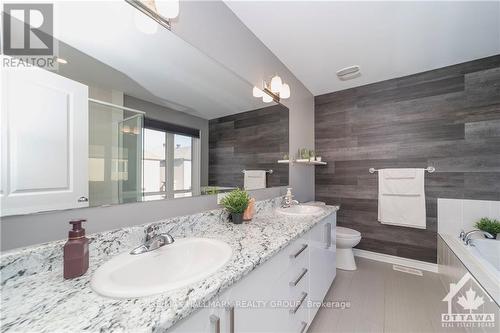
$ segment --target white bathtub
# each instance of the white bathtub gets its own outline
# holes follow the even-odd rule
[[[492,274],[496,275],[500,282],[500,240],[482,239],[472,239],[472,246],[465,246],[472,254],[478,260],[484,265],[486,269],[490,270]]]
[[[480,238],[474,239],[472,241],[473,246],[465,245],[463,241],[459,239],[458,235],[439,234],[441,238],[462,264],[474,277],[493,298],[497,304],[500,304],[500,240],[492,240]]]

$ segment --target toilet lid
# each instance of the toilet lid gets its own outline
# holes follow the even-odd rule
[[[337,237],[344,238],[353,238],[360,237],[361,235],[361,233],[355,230],[348,228],[337,226],[336,229],[336,233]]]

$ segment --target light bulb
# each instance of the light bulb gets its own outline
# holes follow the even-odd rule
[[[136,11],[134,15],[134,19],[135,25],[140,31],[146,34],[153,34],[157,32],[158,28],[158,23],[153,20],[149,17],[143,13],[139,11]]]
[[[273,98],[267,94],[263,94],[263,95],[262,99],[264,103],[269,103],[273,101]]]
[[[288,84],[284,83],[280,91],[280,98],[285,99],[289,98],[290,96],[290,88]]]
[[[282,85],[282,79],[278,76],[277,75],[272,78],[270,86],[270,90],[274,93],[276,93],[280,92]]]
[[[262,90],[255,86],[253,88],[253,96],[258,98],[263,97],[264,93]]]
[[[176,18],[179,14],[179,0],[159,0],[155,1],[157,12],[162,16],[169,19]]]

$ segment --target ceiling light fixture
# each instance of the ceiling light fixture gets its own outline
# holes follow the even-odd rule
[[[179,0],[125,0],[125,1],[163,26],[169,30],[171,30],[171,19],[176,18],[179,14]]]
[[[341,80],[347,80],[355,78],[360,76],[361,75],[360,70],[360,66],[358,65],[353,65],[355,66],[351,66],[344,68],[341,69],[336,72],[337,77]]]
[[[62,58],[56,57],[56,61],[61,64],[67,64],[68,62],[67,60]]]
[[[262,82],[262,88],[255,86],[253,88],[252,95],[257,98],[262,98],[264,103],[269,103],[274,101],[279,104],[280,99],[286,99],[290,97],[290,86],[282,81],[282,79],[276,74],[271,80],[270,85],[265,81]]]

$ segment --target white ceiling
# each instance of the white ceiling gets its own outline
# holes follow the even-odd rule
[[[61,45],[60,56],[68,60],[68,64],[60,66],[60,73],[75,80],[105,88],[122,91],[126,94],[204,118],[210,119],[268,106],[252,95],[252,85],[163,27],[151,34],[140,32],[135,23],[135,14],[144,15],[124,1],[56,1],[55,6],[55,37],[70,46]]]
[[[438,68],[500,53],[500,1],[481,2],[477,1],[461,2],[456,1],[384,2],[350,2],[272,1],[226,1],[227,5],[240,19],[305,85],[314,95],[318,95]],[[362,76],[348,81],[340,81],[336,76],[336,70],[353,65],[360,65]]]

